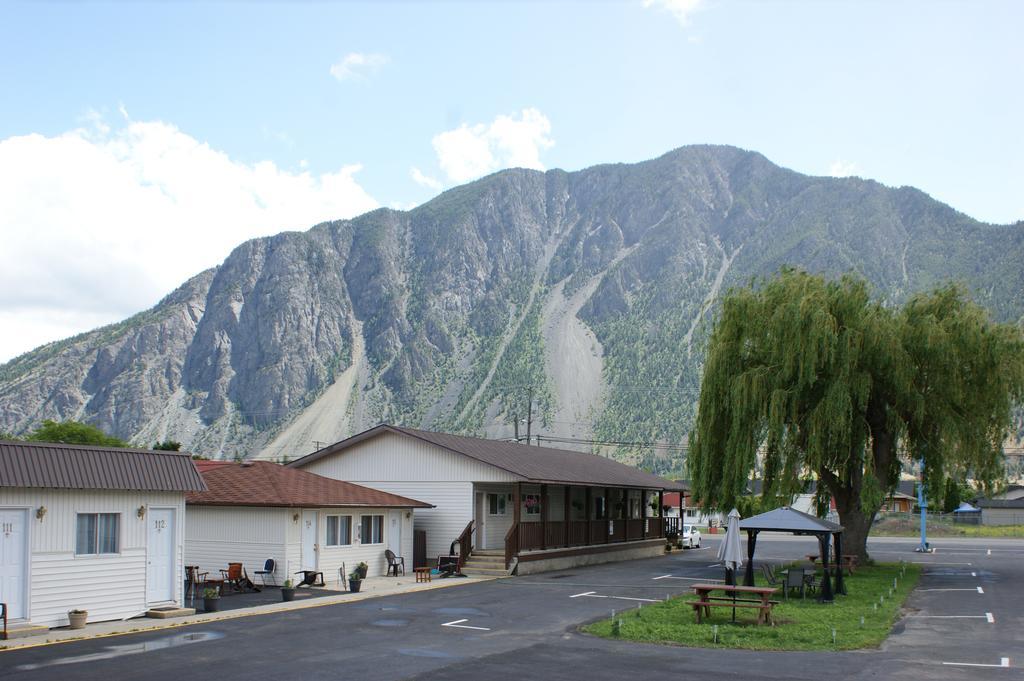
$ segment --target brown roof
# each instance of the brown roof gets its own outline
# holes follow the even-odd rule
[[[0,487],[165,491],[178,491],[183,492],[205,490],[204,484],[188,453],[39,442],[0,441]]]
[[[573,484],[682,491],[682,485],[601,456],[594,454],[419,430],[383,424],[287,464],[291,467],[301,467],[327,456],[342,452],[353,445],[386,432],[392,433],[421,440],[501,469],[527,482],[558,484]]]
[[[208,491],[186,495],[186,503],[194,505],[262,506],[281,507],[372,507],[433,508],[430,504],[355,484],[336,480],[300,470],[290,469],[271,462],[256,461],[243,463],[205,462],[201,464],[201,473]]]

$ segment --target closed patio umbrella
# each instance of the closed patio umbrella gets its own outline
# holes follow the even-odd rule
[[[718,557],[724,564],[726,571],[726,583],[732,586],[736,586],[736,571],[743,565],[743,551],[741,542],[739,524],[740,516],[738,509],[733,508],[728,515],[726,535],[719,547]],[[733,621],[735,621],[735,608],[733,608]],[[734,592],[733,598],[737,597]]]

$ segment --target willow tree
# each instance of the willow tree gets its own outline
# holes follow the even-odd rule
[[[903,307],[887,306],[872,298],[866,282],[850,275],[836,281],[787,268],[776,277],[749,288],[730,291],[723,300],[709,345],[691,451],[696,496],[707,509],[727,509],[736,503],[757,463],[763,467],[764,496],[786,496],[800,492],[809,476],[818,479],[819,496],[831,495],[845,530],[844,547],[865,557],[868,531],[885,493],[896,488],[903,464],[922,460],[927,481],[941,482],[948,475],[969,475],[989,486],[1002,477],[1002,446],[1014,423],[1014,408],[1024,398],[1024,337],[1018,327],[991,322],[986,311],[969,300],[962,289],[952,285],[912,297]]]

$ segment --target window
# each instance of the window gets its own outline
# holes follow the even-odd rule
[[[365,515],[361,517],[361,544],[378,544],[383,543],[383,515]]]
[[[326,546],[345,546],[351,544],[351,534],[352,520],[351,516],[343,515],[329,515],[325,517],[327,522],[326,529]]]
[[[76,541],[76,555],[115,554],[119,552],[119,514],[109,513],[77,514]]]
[[[594,498],[595,518],[600,519],[604,519],[605,517],[606,509],[605,498],[601,496]]]
[[[541,511],[541,502],[540,495],[531,494],[527,494],[524,498],[525,515],[539,515]]]
[[[507,498],[505,494],[488,494],[489,515],[506,515]]]

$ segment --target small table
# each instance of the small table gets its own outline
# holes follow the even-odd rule
[[[414,567],[415,579],[416,582],[431,582],[431,570],[433,570],[429,567]]]
[[[734,586],[723,584],[702,583],[691,586],[699,599],[690,603],[696,611],[697,623],[701,623],[702,614],[710,616],[710,607],[749,608],[758,608],[758,624],[772,624],[771,613],[773,606],[779,602],[771,600],[771,596],[776,593],[777,589],[769,587]],[[726,596],[716,597],[710,595],[717,590],[726,594],[733,594],[731,598]],[[757,597],[739,599],[735,598],[737,594],[748,595]]]

